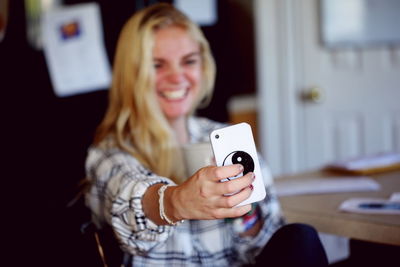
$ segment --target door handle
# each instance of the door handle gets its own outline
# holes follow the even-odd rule
[[[307,89],[302,92],[302,97],[301,97],[303,101],[307,102],[316,103],[322,103],[325,97],[325,93],[323,89],[319,87],[312,87],[308,89]]]

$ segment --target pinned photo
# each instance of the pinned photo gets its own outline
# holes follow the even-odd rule
[[[64,40],[74,39],[80,36],[81,32],[81,27],[79,21],[70,21],[72,22],[65,23],[60,26],[60,30],[61,38]]]

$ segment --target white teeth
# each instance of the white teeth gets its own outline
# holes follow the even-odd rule
[[[162,94],[165,98],[172,100],[176,100],[184,97],[186,93],[186,89],[182,89],[178,90],[168,91],[163,91]]]

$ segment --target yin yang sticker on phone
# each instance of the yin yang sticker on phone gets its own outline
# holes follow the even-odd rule
[[[231,177],[221,180],[223,182],[229,181],[245,175],[250,172],[254,172],[254,162],[251,156],[247,153],[243,151],[234,151],[227,155],[224,160],[222,165],[225,166],[235,164],[240,164],[244,167],[243,172],[237,175],[238,176]]]

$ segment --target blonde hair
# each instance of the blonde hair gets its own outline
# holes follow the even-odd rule
[[[112,138],[114,144],[121,149],[131,154],[150,170],[159,175],[171,178],[177,183],[185,178],[183,160],[177,140],[156,99],[154,84],[155,73],[153,63],[154,32],[158,29],[173,26],[178,26],[184,28],[192,38],[199,43],[202,63],[203,76],[200,93],[193,106],[191,112],[193,113],[200,104],[207,103],[211,98],[214,85],[215,73],[215,64],[207,41],[199,27],[181,12],[169,4],[162,3],[150,6],[134,14],[125,24],[120,34],[117,46],[113,67],[113,76],[112,85],[109,95],[109,102],[105,117],[97,129],[94,143],[99,144],[108,137]]]

